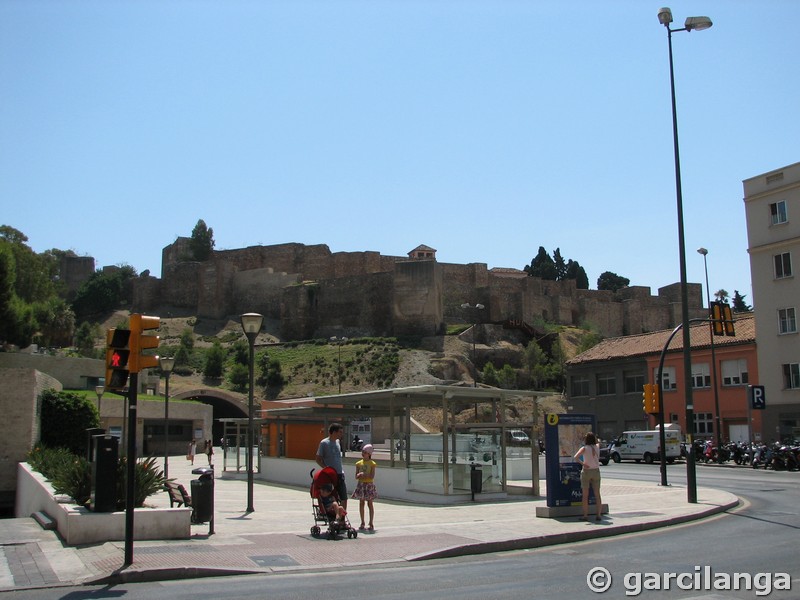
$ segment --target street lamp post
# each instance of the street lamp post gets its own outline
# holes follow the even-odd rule
[[[105,389],[103,385],[99,385],[95,387],[95,391],[97,396],[98,401],[97,406],[98,416],[101,420],[101,401],[104,394]]]
[[[721,460],[722,441],[721,434],[721,418],[718,393],[717,373],[717,369],[715,353],[714,326],[713,320],[709,319],[709,328],[712,368],[713,388],[715,411],[715,425],[716,441],[718,452],[718,456]],[[708,249],[701,247],[696,251],[703,256],[707,296],[707,301],[709,312],[711,311],[711,300],[708,275],[707,260]]]
[[[473,387],[477,387],[477,374],[476,351],[476,332],[477,318],[476,320],[478,310],[482,310],[486,307],[482,304],[478,303],[473,306],[468,303],[461,304],[461,309],[472,309],[476,312],[473,312],[472,327],[472,360],[475,371],[475,375],[473,381]]]
[[[338,394],[341,394],[342,377],[341,362],[341,349],[343,344],[348,341],[348,337],[340,337],[332,336],[330,339],[331,342],[338,343],[338,357],[337,361],[338,383]]]
[[[170,375],[174,367],[175,362],[174,358],[161,357],[159,360],[159,365],[162,372],[165,376],[165,399],[164,422],[164,477],[168,480],[169,435],[169,383]]]
[[[680,260],[681,309],[683,346],[683,361],[687,439],[689,443],[689,449],[693,448],[692,441],[694,430],[694,410],[692,396],[690,328],[686,266],[684,225],[678,135],[677,117],[672,44],[672,33],[680,31],[704,30],[713,26],[709,17],[687,17],[684,28],[671,30],[670,25],[673,21],[671,10],[667,8],[661,8],[658,13],[659,23],[664,25],[668,33],[668,41],[674,148],[678,227],[679,254]],[[687,458],[687,480],[688,502],[697,504],[696,468],[693,451],[689,451]]]
[[[254,512],[253,499],[253,454],[254,434],[253,430],[254,402],[254,348],[255,340],[261,328],[263,321],[263,316],[256,313],[246,313],[241,316],[241,323],[245,334],[249,343],[249,376],[248,409],[247,454],[246,458],[247,466],[247,505],[246,512],[250,513]]]

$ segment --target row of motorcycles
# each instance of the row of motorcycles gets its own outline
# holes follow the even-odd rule
[[[750,466],[755,469],[760,468],[766,469],[795,471],[800,469],[800,444],[788,444],[777,442],[771,444],[738,442],[725,443],[720,449],[711,441],[694,440],[693,449],[696,462],[713,463],[723,463],[731,461],[738,465]]]

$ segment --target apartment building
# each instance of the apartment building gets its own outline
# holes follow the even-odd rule
[[[671,338],[673,330],[663,330],[650,333],[606,339],[566,362],[569,411],[596,414],[598,434],[604,439],[611,439],[623,431],[652,429],[656,424],[655,418],[643,413],[643,384],[656,382],[662,350],[667,347],[662,376],[663,401],[666,424],[676,424],[684,434],[687,430],[682,343],[680,332]],[[760,411],[751,411],[748,407],[747,387],[760,379],[756,351],[755,319],[753,313],[735,313],[735,336],[712,336],[708,323],[693,324],[690,329],[694,415],[694,437],[705,439],[715,438],[718,422],[722,439],[735,441],[771,439],[763,430]],[[716,387],[713,381],[716,364]]]
[[[794,274],[800,267],[800,162],[744,180],[743,184],[756,328],[758,333],[757,348],[760,378],[758,383],[765,386],[766,406],[764,413],[764,434],[766,439],[785,440],[800,439],[800,339],[797,322],[797,309],[800,302],[800,279]]]

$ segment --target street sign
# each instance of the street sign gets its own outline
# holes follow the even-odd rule
[[[763,410],[766,408],[765,387],[761,385],[748,385],[748,397],[751,409],[756,410]]]

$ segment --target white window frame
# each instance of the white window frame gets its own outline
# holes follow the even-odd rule
[[[663,377],[662,386],[661,385],[663,391],[673,391],[677,389],[676,372],[675,368],[670,366],[664,366],[662,376]],[[653,372],[653,382],[658,383],[658,369],[656,368]]]
[[[591,392],[591,381],[589,377],[584,375],[575,375],[577,376],[572,376],[571,381],[572,386],[571,391],[571,395],[574,397],[590,396]]]
[[[624,382],[624,393],[641,393],[643,389],[645,374],[642,372],[627,372],[623,374]]]
[[[711,383],[710,365],[707,363],[700,363],[698,364],[692,364],[692,385],[694,389],[705,388],[711,388]]]
[[[694,417],[695,435],[714,435],[713,418],[713,413],[695,413]]]
[[[788,222],[788,216],[786,202],[785,200],[781,200],[774,203],[770,203],[770,221],[771,225],[780,225]]]
[[[796,363],[788,363],[782,365],[783,369],[784,389],[796,389],[800,388],[800,364]]]
[[[790,307],[788,308],[778,309],[778,329],[779,335],[793,334],[797,332],[797,327],[796,312],[794,307]]]
[[[616,375],[613,373],[601,373],[596,376],[597,388],[597,395],[616,395]]]
[[[791,277],[792,275],[791,252],[784,252],[773,256],[774,262],[774,273],[776,279],[781,279]]]
[[[747,385],[749,382],[749,376],[748,372],[747,359],[742,358],[740,359],[724,360],[721,362],[722,382],[722,386],[732,386]]]

